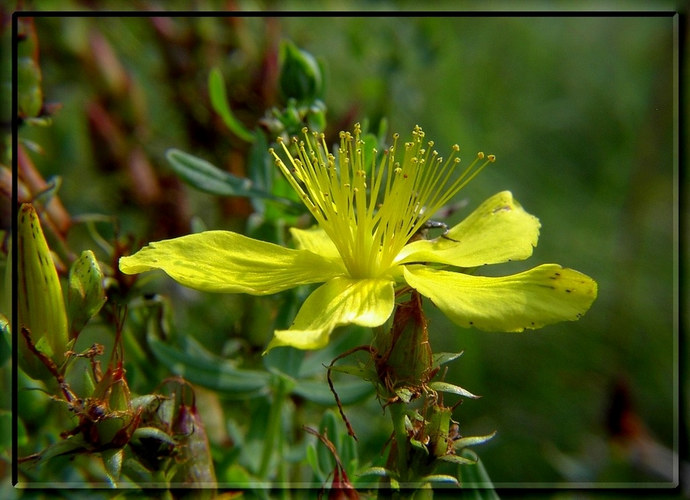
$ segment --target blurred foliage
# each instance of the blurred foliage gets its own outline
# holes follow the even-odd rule
[[[61,177],[59,193],[44,208],[52,228],[49,244],[63,261],[71,262],[88,249],[112,276],[117,253],[137,250],[143,243],[208,228],[228,229],[284,244],[286,224],[310,224],[296,212],[281,218],[271,199],[218,196],[189,188],[176,173],[168,149],[174,148],[215,165],[227,176],[250,177],[256,188],[282,198],[292,196],[277,175],[250,176],[246,165],[257,164],[256,151],[267,146],[256,139],[289,124],[289,115],[266,114],[273,107],[297,113],[297,123],[325,110],[284,101],[280,77],[281,41],[289,40],[310,55],[325,74],[318,86],[301,85],[296,91],[327,104],[327,141],[357,120],[404,133],[419,123],[442,150],[457,141],[466,155],[481,150],[497,155],[497,162],[463,191],[448,220],[455,223],[490,195],[507,188],[542,224],[540,242],[530,263],[559,262],[596,278],[600,296],[583,320],[524,334],[491,334],[454,327],[428,304],[430,340],[435,352],[465,352],[450,368],[445,378],[484,396],[456,409],[462,435],[498,434],[478,451],[494,485],[509,486],[568,484],[668,484],[680,426],[687,429],[687,416],[678,422],[678,380],[678,185],[680,181],[675,150],[676,101],[673,17],[381,17],[41,17],[34,20],[38,51],[26,53],[22,76],[29,86],[41,83],[21,107],[20,200],[48,189],[51,176]],[[270,476],[277,481],[323,481],[336,464],[317,439],[298,430],[302,424],[328,432],[353,483],[360,457],[378,456],[391,431],[378,402],[344,375],[335,383],[343,400],[351,390],[346,412],[360,438],[356,452],[348,448],[344,426],[319,404],[333,406],[321,366],[352,346],[369,342],[366,331],[342,332],[336,345],[312,354],[282,350],[261,357],[274,325],[288,325],[302,292],[265,298],[203,294],[182,288],[158,274],[135,286],[145,293],[130,308],[131,321],[123,340],[127,381],[133,394],[151,394],[167,376],[182,375],[193,384],[218,482],[250,483]],[[73,420],[40,392],[19,390],[20,455],[32,454],[55,442]],[[58,458],[29,481],[102,481],[107,475],[85,456],[70,462]],[[77,353],[98,340],[111,353],[114,337],[102,319],[85,325]],[[221,76],[232,119],[214,103],[214,68]],[[247,384],[242,396],[222,391],[224,377],[238,377]],[[268,427],[286,430],[270,452],[261,443]],[[186,368],[190,359],[206,359],[205,371]],[[513,262],[495,271],[501,274],[526,268]],[[89,2],[60,2],[60,8],[85,8]],[[310,463],[289,478],[287,464]],[[284,401],[283,415],[270,411],[277,397]],[[211,8],[241,7],[233,2],[208,2]],[[3,149],[2,164],[10,165],[9,150]],[[21,378],[20,389],[39,383]]]

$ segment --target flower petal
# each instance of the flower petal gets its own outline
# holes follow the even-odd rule
[[[487,277],[437,270],[423,266],[404,266],[404,273],[407,283],[429,298],[455,323],[464,327],[473,326],[482,330],[513,332],[536,328],[566,320],[577,320],[589,309],[597,294],[597,284],[588,276],[556,264],[545,264],[521,273],[504,277]]]
[[[489,198],[464,220],[449,230],[447,234],[432,240],[420,240],[406,245],[395,261],[399,264],[417,262],[434,262],[469,268],[489,264],[501,263],[512,260],[523,260],[529,257],[537,243],[540,225],[539,220],[526,212],[509,191],[503,191]]]
[[[342,260],[336,246],[324,230],[320,226],[316,226],[306,230],[295,228],[290,228],[290,232],[295,242],[297,248],[307,250],[333,260]]]
[[[333,328],[350,323],[368,327],[374,327],[383,324],[391,315],[394,305],[394,292],[393,281],[386,279],[356,279],[337,277],[332,279],[314,291],[304,302],[289,330],[277,330],[273,339],[266,350],[279,346],[290,346],[302,349],[318,349],[326,346]]]
[[[199,290],[212,292],[245,293],[256,295],[271,294],[305,284],[324,282],[344,271],[333,262],[307,250],[296,250],[257,240],[230,231],[208,231],[151,243],[133,255],[120,258],[119,268],[124,274],[135,274],[159,268],[181,284]]]

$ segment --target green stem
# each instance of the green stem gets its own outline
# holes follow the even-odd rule
[[[281,425],[282,409],[284,403],[289,393],[288,381],[282,377],[276,376],[274,379],[274,394],[273,403],[270,408],[265,438],[263,440],[263,446],[261,460],[258,475],[261,479],[267,479],[268,471],[272,454],[276,449],[280,450],[282,441]]]
[[[392,403],[389,407],[393,423],[394,435],[397,451],[397,469],[399,482],[403,483],[408,480],[408,459],[409,451],[408,434],[405,425],[405,415],[403,403]]]

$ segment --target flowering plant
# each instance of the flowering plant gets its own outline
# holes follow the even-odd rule
[[[272,294],[301,285],[323,283],[304,302],[289,330],[277,330],[268,348],[290,346],[302,349],[318,349],[327,345],[332,329],[349,323],[374,328],[386,322],[393,312],[396,295],[411,287],[427,297],[457,325],[485,330],[515,332],[566,320],[576,320],[589,309],[597,293],[596,283],[586,275],[556,264],[545,264],[521,273],[503,277],[476,276],[472,273],[478,266],[528,258],[537,242],[540,225],[538,219],[525,211],[506,190],[487,199],[467,218],[432,241],[417,237],[434,213],[495,158],[481,153],[457,176],[455,172],[460,163],[457,144],[445,161],[433,148],[433,142],[425,142],[423,129],[416,127],[400,152],[397,133],[392,146],[384,151],[378,166],[374,157],[367,162],[359,124],[352,133],[341,132],[337,156],[330,154],[322,134],[304,132],[304,139],[292,138],[293,151],[280,140],[288,164],[271,148],[271,156],[319,225],[313,229],[290,229],[297,249],[287,248],[227,231],[208,231],[149,244],[134,255],[120,258],[120,270],[128,275],[159,268],[185,286],[208,292],[248,293],[254,295]]]

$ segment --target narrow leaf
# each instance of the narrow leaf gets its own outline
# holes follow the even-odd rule
[[[463,351],[457,353],[439,353],[433,354],[433,366],[439,366],[448,363],[462,356],[463,352]]]
[[[476,460],[476,464],[459,468],[462,486],[465,488],[475,488],[474,492],[476,497],[482,500],[498,500],[499,496],[495,492],[493,484],[480,459],[470,450],[465,449],[461,454],[464,458]]]
[[[476,460],[474,460],[460,456],[456,455],[445,455],[438,458],[439,460],[447,462],[454,463],[460,465],[471,465],[476,464]]]
[[[255,397],[264,394],[267,389],[269,374],[265,372],[237,369],[226,360],[219,357],[216,363],[211,364],[205,359],[192,356],[188,353],[154,338],[149,338],[149,346],[158,360],[174,373],[193,383],[234,396],[242,398],[247,397]]]
[[[119,480],[121,474],[124,454],[124,448],[118,448],[116,449],[112,449],[104,450],[101,454],[105,469],[111,482],[116,485]]]
[[[293,207],[299,204],[288,199],[275,196],[261,189],[256,188],[252,181],[246,178],[239,177],[224,171],[205,160],[177,149],[172,148],[166,152],[166,157],[175,173],[185,182],[198,190],[211,194],[222,196],[257,197],[268,199]]]
[[[143,440],[155,440],[169,445],[173,447],[177,445],[176,441],[165,432],[155,427],[139,427],[132,433],[131,442],[135,443],[139,443]]]
[[[452,476],[443,474],[435,474],[431,475],[423,476],[422,480],[426,482],[440,483],[444,483],[459,484],[456,478]]]
[[[454,449],[457,451],[463,448],[476,445],[481,444],[490,440],[496,435],[496,430],[490,434],[482,436],[470,436],[458,439],[453,444]]]
[[[441,392],[456,394],[461,396],[475,399],[481,397],[473,394],[470,392],[460,387],[446,382],[437,381],[429,384],[429,387],[434,390]]]
[[[57,442],[47,447],[41,452],[26,458],[20,458],[20,462],[28,462],[32,466],[37,466],[55,457],[72,453],[79,451],[83,451],[87,449],[87,445],[82,435],[77,435]]]
[[[240,138],[248,142],[252,142],[255,138],[253,133],[246,128],[233,114],[229,105],[225,89],[225,83],[221,71],[215,66],[209,74],[209,92],[212,105],[214,109],[221,117],[228,128]]]
[[[358,476],[366,476],[371,475],[381,477],[394,477],[395,473],[382,467],[370,467],[358,473]]]

